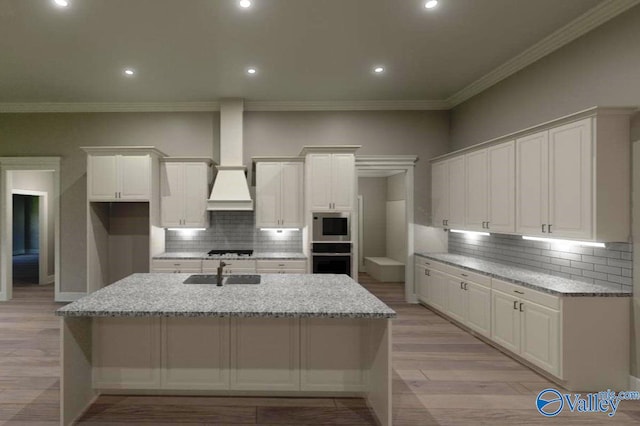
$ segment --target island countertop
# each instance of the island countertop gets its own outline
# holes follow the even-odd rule
[[[365,318],[382,319],[396,317],[395,312],[363,287],[346,275],[319,274],[263,274],[261,285],[225,285],[221,287],[214,285],[182,284],[192,274],[180,273],[137,273],[99,290],[57,310],[55,315],[73,317],[142,317],[146,316],[169,317],[304,317],[327,318]]]

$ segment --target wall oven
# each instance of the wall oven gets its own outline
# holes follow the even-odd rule
[[[312,272],[315,274],[345,274],[351,276],[352,258],[351,247],[351,243],[312,243]]]
[[[312,242],[333,241],[351,241],[350,224],[350,214],[346,212],[335,212],[331,213],[313,213],[312,232]]]

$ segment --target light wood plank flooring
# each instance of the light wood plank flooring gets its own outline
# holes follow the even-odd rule
[[[377,283],[366,275],[360,275],[360,282],[399,313],[393,329],[393,384],[394,426],[452,425],[615,424],[640,424],[640,402],[623,401],[617,414],[612,419],[600,414],[569,414],[565,412],[553,419],[542,418],[534,408],[536,393],[546,387],[557,387],[542,377],[422,306],[403,303],[403,284]],[[53,303],[53,286],[22,286],[14,289],[15,300],[0,304],[0,424],[15,425],[58,425],[59,358],[58,321],[51,313],[60,305]],[[89,409],[80,424],[100,425],[151,424],[272,425],[374,425],[373,419],[362,399],[312,398],[235,398],[103,396]]]

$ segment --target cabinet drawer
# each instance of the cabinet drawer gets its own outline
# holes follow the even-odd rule
[[[486,287],[491,287],[491,277],[481,274],[472,272],[462,269],[449,266],[449,270],[448,273],[464,281],[470,281],[482,285]]]
[[[261,270],[263,269],[267,270],[293,270],[306,269],[306,260],[257,260],[257,268]]]
[[[184,269],[195,270],[193,269],[201,270],[202,264],[202,260],[198,259],[152,259],[152,270],[169,269]]]
[[[559,310],[560,308],[560,297],[555,296],[521,286],[496,279],[492,279],[492,288],[517,297],[540,304],[540,305],[548,307],[552,309]]]
[[[225,268],[234,270],[239,269],[255,269],[256,265],[256,260],[232,259],[207,259],[202,261],[203,270],[210,270],[215,269],[219,266],[221,261],[225,263]]]
[[[420,265],[425,267],[429,269],[435,269],[439,271],[448,273],[449,269],[448,265],[429,259],[419,256],[415,256],[414,259],[415,265]]]

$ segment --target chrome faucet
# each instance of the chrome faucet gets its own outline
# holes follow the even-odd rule
[[[226,265],[226,263],[222,261],[220,261],[220,263],[217,269],[217,286],[222,286],[223,276],[222,278],[223,272],[223,270]]]

